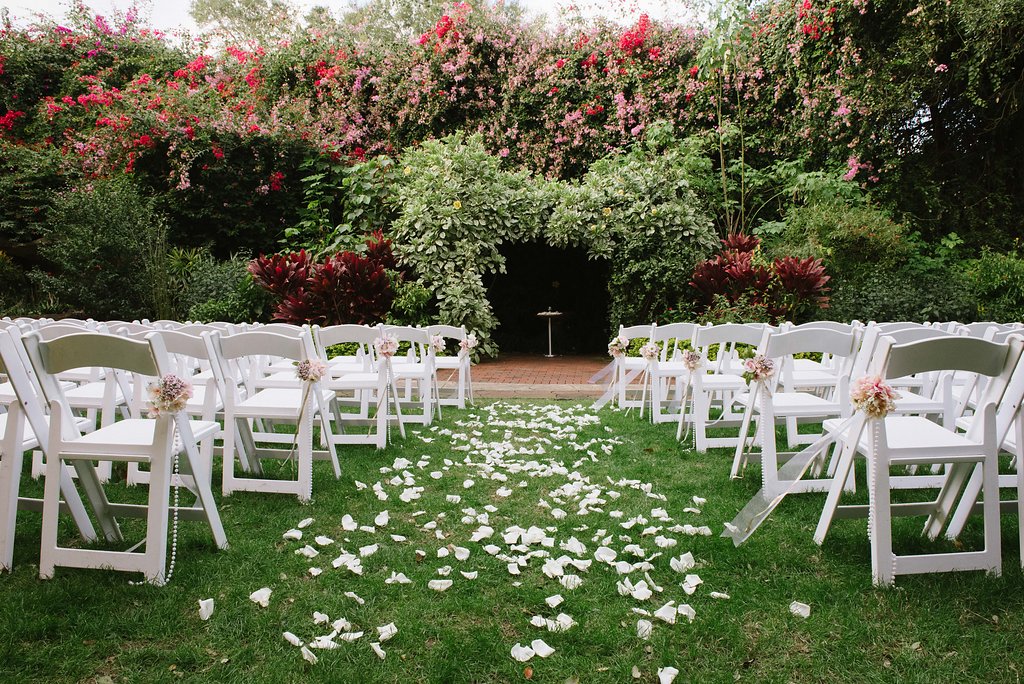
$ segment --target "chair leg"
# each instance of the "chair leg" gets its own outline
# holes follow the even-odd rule
[[[985,553],[989,559],[989,565],[987,569],[990,575],[997,577],[1001,576],[1002,567],[1001,560],[1000,500],[999,495],[999,480],[997,454],[989,453],[982,465],[984,484],[983,492],[984,500],[983,505],[984,517]]]
[[[872,558],[872,575],[874,585],[886,587],[893,585],[895,577],[895,559],[892,548],[892,525],[888,461],[873,453],[869,456],[870,484],[869,519],[869,530]]]
[[[54,575],[57,557],[57,533],[60,504],[60,471],[64,466],[59,454],[50,453],[47,459],[44,486],[44,496],[41,539],[39,573],[41,579],[51,579]]]
[[[297,462],[299,489],[298,497],[301,503],[307,503],[311,500],[312,496],[312,415],[304,415],[298,427],[299,432],[298,437]]]
[[[13,561],[13,549],[16,525],[19,483],[22,464],[22,453],[18,450],[11,452],[5,443],[3,454],[0,458],[0,512],[0,571],[11,569]]]
[[[169,512],[170,504],[170,482],[173,456],[168,453],[153,458],[150,463],[150,480],[147,516],[146,548],[141,569],[147,582],[160,586],[165,582]]]
[[[744,412],[740,428],[732,467],[730,477],[736,479],[740,477],[742,471],[746,464],[745,452],[747,444],[747,437],[752,419],[753,407],[756,397],[752,394],[748,399],[749,403]],[[756,385],[753,391],[753,393],[757,392]]]
[[[226,536],[212,492],[210,485],[210,462],[206,460],[202,453],[197,451],[194,444],[185,444],[185,451],[179,458],[185,458],[189,470],[192,474],[196,488],[197,502],[203,510],[216,544],[219,549],[229,548]]]
[[[853,474],[853,466],[859,434],[852,434],[843,442],[841,437],[836,446],[842,445],[842,449],[838,458],[833,474],[833,479],[814,536],[814,542],[818,545],[822,545],[839,504],[839,500],[845,488],[845,484]]]

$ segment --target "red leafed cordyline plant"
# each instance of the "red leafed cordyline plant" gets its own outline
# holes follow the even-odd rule
[[[346,251],[329,255],[321,262],[312,262],[305,252],[260,256],[249,263],[249,271],[257,283],[279,298],[273,318],[286,323],[328,325],[348,323],[371,324],[383,321],[395,299],[388,270],[396,268],[390,241],[378,230],[366,242],[366,255]]]
[[[707,309],[714,304],[716,297],[724,297],[731,305],[742,299],[750,303],[764,305],[773,321],[798,319],[828,306],[827,284],[830,279],[820,259],[810,257],[803,259],[789,256],[775,259],[769,266],[755,259],[760,240],[753,236],[738,233],[721,240],[723,247],[720,253],[696,266],[689,284],[696,291],[698,308]]]

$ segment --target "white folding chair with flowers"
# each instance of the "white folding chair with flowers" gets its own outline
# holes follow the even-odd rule
[[[398,388],[398,395],[403,406],[401,412],[402,422],[428,425],[432,423],[436,411],[439,417],[441,412],[439,401],[435,362],[435,350],[427,330],[409,326],[384,326],[383,335],[389,346],[391,340],[395,340],[395,352],[386,358],[390,359],[392,383]],[[408,345],[404,354],[398,354],[398,347],[403,344]],[[381,356],[381,348],[377,347],[377,353]],[[413,412],[408,410],[415,407],[419,410]]]
[[[224,405],[223,494],[228,495],[236,491],[258,491],[293,494],[303,502],[311,501],[314,460],[330,460],[336,478],[340,478],[340,467],[335,450],[329,405],[334,392],[323,388],[321,381],[326,372],[326,366],[316,353],[308,330],[293,337],[259,329],[225,337],[211,335],[206,337],[218,382],[225,392]],[[246,357],[275,357],[292,360],[294,367],[292,377],[270,380],[269,376],[255,380],[256,390],[244,398],[232,379],[229,361]],[[321,427],[321,443],[328,445],[325,450],[313,450],[314,419]],[[275,477],[271,477],[264,466],[264,460],[285,462]],[[295,425],[293,433],[275,431],[274,423]],[[242,472],[236,473],[236,459]],[[294,480],[287,470],[295,471]],[[261,419],[267,427],[260,428]]]
[[[45,341],[36,332],[25,336],[25,347],[50,407],[49,445],[44,492],[40,577],[51,578],[57,566],[141,572],[147,582],[160,585],[170,580],[176,567],[178,520],[198,520],[207,523],[218,548],[227,548],[227,541],[210,487],[208,466],[199,455],[197,444],[220,428],[215,422],[189,420],[183,410],[192,391],[189,382],[170,373],[165,348],[156,333],[141,341],[100,333],[87,332]],[[149,418],[127,418],[86,434],[80,433],[57,377],[65,370],[83,367],[102,367],[160,379],[151,388],[152,409]],[[64,462],[73,464],[79,475],[79,482],[108,540],[123,540],[117,517],[139,517],[147,519],[146,534],[140,542],[123,551],[60,546],[58,535]],[[147,463],[151,474],[147,503],[142,505],[109,502],[92,464],[97,460]],[[172,478],[177,475],[188,478],[188,486],[196,495],[194,506],[181,507],[177,485],[171,500]],[[169,525],[171,537],[169,566],[167,543]]]
[[[850,416],[847,375],[837,377],[837,393],[828,399],[810,392],[793,390],[780,375],[779,368],[799,353],[827,353],[843,364],[857,353],[857,334],[814,328],[778,334],[766,333],[758,354],[745,362],[747,370],[745,376],[751,384],[749,395],[739,395],[735,400],[746,405],[731,474],[733,478],[740,477],[748,458],[749,443],[746,437],[752,421],[756,420],[757,427],[754,442],[759,443],[763,488],[769,494],[785,491],[822,491],[831,486],[831,480],[815,478],[794,482],[784,479],[779,470],[780,465],[799,453],[778,451],[775,426],[777,421],[787,426],[787,442],[790,449],[799,444],[821,443],[822,447],[811,456],[817,475],[824,466],[830,440],[821,441],[821,433],[794,434],[788,429],[789,423],[815,424],[829,418]]]
[[[685,409],[694,360],[692,355],[689,361],[684,359],[684,354],[692,351],[692,342],[695,331],[702,326],[692,323],[673,323],[662,326],[656,325],[652,328],[650,342],[658,347],[659,351],[656,357],[649,361],[648,371],[651,387],[651,419],[653,423],[678,422],[685,413]],[[669,401],[674,391],[675,401]]]
[[[636,390],[640,390],[645,396],[646,390],[646,378],[644,374],[649,362],[641,356],[630,356],[629,350],[634,339],[649,339],[653,325],[637,325],[628,327],[620,326],[618,335],[608,343],[608,352],[612,359],[612,382],[606,395],[594,405],[599,406],[612,400],[616,401],[619,408],[632,408],[642,406],[642,403],[635,398]]]
[[[473,395],[471,374],[472,362],[471,353],[478,343],[476,336],[466,331],[465,326],[431,325],[426,328],[435,356],[435,368],[438,373],[447,372],[448,377],[441,380],[438,389],[438,405],[451,405],[464,410],[467,398],[473,403]],[[440,384],[447,385],[455,378],[455,388],[452,396],[442,396]],[[448,340],[454,340],[458,349],[455,357],[448,354]]]
[[[737,428],[741,423],[744,413],[734,411],[735,397],[747,389],[747,382],[728,359],[740,344],[756,348],[764,336],[764,328],[738,324],[725,324],[698,328],[694,333],[693,344],[695,351],[684,357],[694,369],[702,369],[690,375],[689,391],[692,398],[691,410],[681,415],[677,431],[677,439],[684,439],[684,419],[692,425],[695,449],[702,454],[712,447],[725,447],[734,448],[739,442],[739,437],[723,436],[708,437],[708,428]],[[721,412],[712,420],[711,411],[716,408]]]
[[[897,345],[884,336],[878,343],[879,376],[857,381],[853,397],[861,419],[846,429],[826,422],[826,428],[841,437],[844,447],[835,482],[842,481],[852,470],[854,453],[866,456],[869,504],[840,506],[841,487],[832,486],[815,534],[816,543],[822,543],[834,518],[868,517],[873,579],[876,585],[892,585],[896,575],[982,569],[996,575],[1001,574],[1000,514],[998,452],[1001,437],[1018,422],[1021,401],[1024,396],[1024,370],[1021,366],[1024,341],[1013,339],[1004,345],[969,337],[944,337]],[[989,378],[982,401],[967,434],[957,433],[920,416],[892,415],[899,395],[888,383],[891,379],[940,370],[948,370],[982,374]],[[958,508],[966,513],[981,511],[984,524],[982,549],[897,556],[894,551],[893,518],[897,516],[926,516],[923,533],[930,539],[936,539]],[[893,466],[932,465],[946,466],[936,499],[924,501],[892,502]],[[978,488],[966,487],[971,477],[977,478]]]

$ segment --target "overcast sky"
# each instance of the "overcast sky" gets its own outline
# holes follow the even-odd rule
[[[594,15],[598,14],[624,22],[634,21],[641,12],[646,12],[653,18],[670,17],[680,19],[685,15],[680,2],[668,0],[568,0],[519,0],[519,4],[525,7],[531,14],[556,18],[558,8],[570,5],[583,6],[587,14]],[[151,26],[168,32],[180,27],[194,32],[196,28],[188,12],[189,0],[157,0],[151,4],[139,3],[144,15],[149,13]],[[20,19],[31,18],[34,13],[41,12],[56,18],[64,16],[70,0],[0,0],[0,8],[9,8],[12,16]],[[131,5],[131,0],[87,0],[87,4],[98,14],[110,14],[114,8],[124,10]],[[304,10],[315,4],[327,6],[335,13],[349,5],[345,0],[291,0]]]

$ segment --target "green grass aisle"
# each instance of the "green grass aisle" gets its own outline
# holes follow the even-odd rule
[[[633,415],[570,404],[521,402],[482,405],[465,411],[445,409],[445,418],[380,452],[365,447],[342,449],[343,478],[335,482],[326,463],[316,464],[313,504],[301,507],[293,497],[239,493],[220,502],[231,549],[217,553],[201,525],[183,522],[175,578],[167,587],[131,586],[123,573],[60,569],[50,582],[37,579],[39,515],[20,514],[14,572],[0,577],[0,681],[204,682],[597,682],[656,681],[659,667],[679,669],[677,682],[1014,681],[1024,668],[1024,587],[1016,545],[1016,517],[1004,518],[1004,577],[990,578],[978,573],[901,577],[893,591],[872,589],[865,521],[838,521],[822,549],[810,540],[825,495],[791,496],[744,547],[716,536],[759,486],[756,466],[741,481],[729,481],[730,452],[694,453],[674,442],[674,426],[653,426]],[[332,632],[331,624],[314,624],[314,611],[363,636],[332,649],[313,649],[319,661],[312,665],[281,635],[289,630],[305,643]],[[670,601],[693,607],[694,621],[680,614],[675,625],[633,611],[653,613]],[[555,653],[520,663],[510,655],[515,644],[527,645],[542,638]],[[560,612],[572,617],[575,626],[559,633],[531,625],[531,618],[555,619]],[[620,581],[645,582],[645,559],[653,596],[638,601]],[[383,660],[369,646],[389,622],[399,631],[381,644]],[[209,621],[200,620],[197,601],[212,597],[217,605]],[[346,567],[331,564],[345,553],[360,558],[361,575]],[[248,596],[264,586],[272,590],[268,608],[258,607]],[[670,562],[691,552],[697,566],[678,573]],[[282,536],[305,518],[313,518],[298,542]],[[794,599],[811,605],[808,620],[789,614]],[[690,596],[681,587],[688,573],[704,580]],[[617,553],[612,564],[594,559],[602,544]],[[573,590],[559,582],[559,573],[578,576],[583,583]],[[640,619],[654,623],[648,641],[636,635]],[[430,580],[452,580],[443,593],[427,588]],[[529,558],[514,576],[507,566],[523,555]],[[295,553],[307,545],[320,551],[314,559]],[[565,601],[552,609],[544,600],[558,593]],[[396,573],[404,573],[412,583],[386,583]],[[909,540],[918,529],[910,524],[899,535]],[[115,498],[125,492],[121,483],[108,485]],[[346,514],[357,528],[345,530]]]

